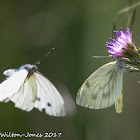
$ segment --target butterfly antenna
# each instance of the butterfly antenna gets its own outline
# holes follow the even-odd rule
[[[52,48],[49,52],[36,62],[35,65],[40,64],[40,61],[47,57],[55,48]]]
[[[110,58],[110,56],[92,56],[92,58]]]

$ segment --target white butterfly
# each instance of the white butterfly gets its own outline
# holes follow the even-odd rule
[[[119,60],[118,60],[106,64],[101,67],[98,69],[92,74],[91,74],[83,84],[79,90],[77,95],[76,102],[79,105],[92,109],[101,109],[106,108],[115,104],[116,112],[119,113],[122,111],[122,106],[123,108],[122,101],[123,96],[122,91],[123,76],[125,71],[125,65],[123,61]]]
[[[8,76],[8,79],[1,83],[0,86],[0,101],[7,102],[11,100],[11,101],[15,103],[15,107],[19,108],[26,111],[31,111],[34,107],[40,110],[41,112],[44,108],[46,113],[46,114],[54,116],[65,116],[66,113],[65,110],[64,102],[60,94],[53,84],[44,76],[39,72],[36,70],[38,69],[36,65],[27,64],[22,66],[18,69],[11,69],[4,71],[4,75]]]

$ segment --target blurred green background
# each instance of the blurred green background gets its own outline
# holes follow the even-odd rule
[[[77,92],[81,85],[90,74],[102,65],[112,60],[109,59],[92,59],[92,55],[102,55],[100,56],[108,55],[107,48],[105,44],[112,35],[113,20],[118,11],[137,1],[119,0],[49,0],[21,0],[23,1],[15,0],[0,1],[0,76],[1,82],[6,78],[2,74],[4,70],[11,68],[18,68],[24,64],[33,64],[48,52],[53,46],[56,50],[38,65],[39,71],[51,80],[51,81],[64,96],[69,91],[75,103],[75,101]],[[75,114],[62,118],[51,117],[35,109],[28,113],[14,107],[13,102],[5,103],[0,103],[0,132],[28,133],[26,132],[35,133],[56,132],[62,132],[61,138],[50,138],[57,140],[118,140],[122,139],[133,140],[140,140],[140,103],[139,80],[139,76],[135,73],[126,73],[124,77],[124,106],[122,114],[116,114],[114,106],[103,110],[92,110],[85,108],[76,105],[77,110]],[[135,21],[133,29],[133,35],[134,41],[138,42],[136,37],[140,37],[140,20],[139,16],[140,12],[140,7],[137,7],[136,12]],[[116,24],[119,31],[122,26],[126,31],[126,27],[128,19],[128,11],[118,17]],[[74,104],[70,101],[69,107],[74,106]],[[29,139],[38,139],[33,137]]]

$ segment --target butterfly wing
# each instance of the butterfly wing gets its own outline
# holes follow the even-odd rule
[[[16,69],[7,69],[9,70],[5,70],[3,73],[5,76],[10,77],[11,76],[19,70]]]
[[[123,93],[122,90],[119,98],[115,104],[115,108],[117,113],[121,113],[123,108]]]
[[[55,87],[47,78],[37,71],[37,72],[34,73],[36,77],[37,89],[37,96],[35,104],[35,108],[39,109],[41,112],[43,108],[44,110],[45,108],[45,112],[49,115],[56,116],[65,116],[66,112],[65,113],[65,108],[63,99],[58,91]]]
[[[37,89],[36,78],[34,74],[33,74],[28,78],[26,78],[26,79],[21,86],[18,92],[15,93],[10,100],[14,102],[15,103],[15,107],[19,108],[26,111],[31,111],[34,107],[36,99],[37,93]]]
[[[8,102],[15,93],[18,92],[21,86],[25,80],[28,74],[28,71],[26,70],[21,70],[16,72],[3,82],[0,84],[0,101]]]
[[[88,108],[95,109],[100,109],[108,107],[114,104],[118,99],[120,95],[122,89],[122,85],[124,70],[124,65],[122,61],[113,61],[115,62],[111,62],[105,65],[104,65],[95,71],[83,84],[78,92],[77,96],[76,101],[77,104]]]

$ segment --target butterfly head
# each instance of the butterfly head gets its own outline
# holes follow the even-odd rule
[[[28,74],[28,78],[35,72],[37,71],[38,67],[36,65],[26,64],[22,66],[18,69],[21,70],[26,69],[29,73]]]
[[[20,70],[25,69],[29,71],[33,71],[34,72],[38,70],[36,69],[38,69],[36,65],[26,64],[22,66],[18,69]]]

